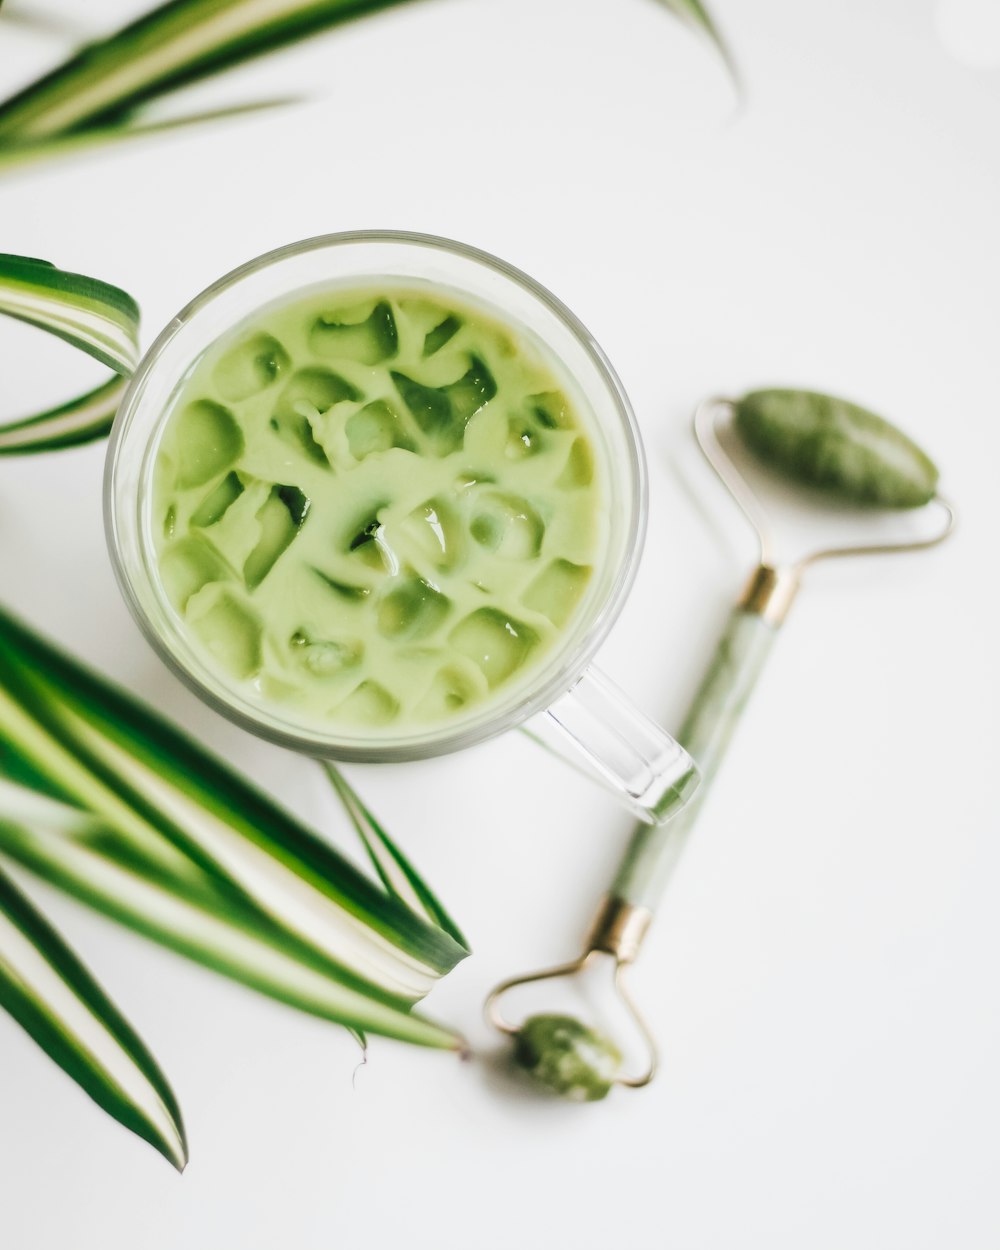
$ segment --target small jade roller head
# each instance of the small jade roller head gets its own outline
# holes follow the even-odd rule
[[[572,1101],[584,1102],[602,1100],[619,1078],[623,1055],[610,1040],[573,1017],[565,1015],[546,1014],[533,1016],[526,1020],[514,1036],[514,1063],[550,1092]]]

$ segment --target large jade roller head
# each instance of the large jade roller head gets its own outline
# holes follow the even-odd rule
[[[578,960],[500,983],[487,1000],[487,1017],[497,1028],[514,1037],[514,1063],[552,1093],[583,1102],[603,1098],[615,1084],[638,1087],[652,1079],[658,1059],[654,1040],[627,993],[622,970],[634,960],[736,726],[806,567],[824,559],[918,550],[938,544],[954,529],[954,512],[938,491],[938,469],[921,448],[888,421],[846,400],[810,391],[775,388],[752,391],[738,400],[707,400],[695,411],[694,428],[699,447],[755,531],[759,549],[758,566],[732,612],[678,736],[701,770],[701,787],[693,800],[667,825],[636,827]],[[766,510],[718,438],[723,424],[759,460],[780,477],[810,489],[818,505],[825,499],[867,510],[937,508],[943,520],[934,533],[900,540],[819,548],[791,562],[778,559]],[[565,1015],[536,1015],[515,1026],[500,1011],[499,1000],[511,989],[527,983],[577,975],[601,957],[611,964],[615,986],[649,1047],[646,1068],[638,1073],[625,1071],[619,1048],[601,1031]]]
[[[804,568],[830,558],[920,550],[940,543],[954,527],[954,510],[938,491],[938,469],[929,456],[910,438],[889,421],[848,400],[816,392],[783,388],[769,388],[751,391],[738,400],[707,400],[696,411],[694,425],[699,447],[752,526],[759,544],[759,562],[741,601],[741,608],[754,609],[772,625],[780,624],[798,588]],[[917,510],[932,505],[941,514],[941,525],[929,536],[904,537],[900,540],[818,548],[793,561],[779,558],[766,509],[719,440],[720,429],[726,422],[749,452],[779,477],[812,491],[817,505],[827,500],[856,508],[862,515],[884,510]]]
[[[758,458],[792,480],[820,488],[832,495],[861,505],[891,508],[916,508],[935,498],[939,473],[934,463],[913,441],[886,420],[846,400],[814,392],[783,389],[754,390],[731,404],[736,429],[745,444]]]

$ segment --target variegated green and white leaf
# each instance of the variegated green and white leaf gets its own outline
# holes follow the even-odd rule
[[[0,105],[0,142],[36,139],[121,120],[140,103],[322,30],[404,0],[170,0],[103,40],[89,45]]]
[[[187,1148],[180,1111],[168,1083],[144,1044],[71,949],[7,876],[0,869],[0,1004],[29,1034],[106,1112],[151,1144],[181,1171],[187,1162]]]
[[[34,416],[0,426],[0,455],[28,454],[56,450],[89,442],[107,436],[126,386],[125,380],[116,377],[87,394]]]
[[[124,388],[123,378],[129,376],[138,361],[139,308],[129,295],[115,286],[85,276],[60,270],[47,261],[0,253],[0,312],[46,331],[66,341],[113,369],[114,379],[80,397],[36,415],[0,425],[0,455],[23,454],[68,447],[103,437],[108,432]]]
[[[361,1028],[416,1044],[455,1049],[462,1044],[453,1032],[410,1010],[410,1000],[390,996],[350,971],[317,958],[235,892],[227,889],[165,841],[142,843],[90,814],[8,781],[0,780],[0,856],[4,855],[112,919],[209,968],[295,1008],[353,1029]]]
[[[18,25],[36,34],[48,37],[61,43],[78,47],[94,34],[93,26],[79,19],[79,15],[70,15],[65,12],[55,12],[44,9],[33,0],[0,0],[0,14],[7,25]]]
[[[215,121],[237,119],[283,107],[301,101],[299,96],[282,96],[191,113],[122,125],[95,126],[50,138],[0,142],[0,175],[28,170],[40,163],[59,157],[76,157],[103,146],[163,135],[168,136],[175,132],[198,127]]]
[[[364,991],[395,1006],[415,1001],[468,952],[454,937],[381,890],[329,845],[164,721],[9,618],[0,613],[0,771],[13,780],[91,815],[129,841],[133,854],[162,858],[164,843],[188,860],[218,888],[253,913],[261,925],[282,932],[284,948],[305,962],[363,985]],[[375,1022],[354,1020],[358,1027],[384,1032]]]
[[[85,45],[47,74],[0,104],[0,148],[8,146],[8,160],[0,153],[0,169],[42,156],[45,147],[24,146],[53,140],[50,156],[67,150],[63,141],[86,132],[93,131],[95,140],[134,126],[138,107],[186,85],[365,14],[406,2],[402,0],[170,0],[105,38]],[[701,0],[661,0],[672,13],[704,33],[714,42],[736,81],[734,62]]]
[[[388,891],[403,902],[412,910],[425,916],[428,921],[449,934],[463,947],[467,947],[467,941],[444,907],[338,769],[331,762],[325,761],[321,764],[330,780],[366,850],[374,868]]]
[[[133,298],[115,286],[86,276],[61,270],[47,261],[10,254],[0,254],[0,312],[37,326],[64,339],[124,376],[133,372],[139,356],[138,336],[139,310]]]

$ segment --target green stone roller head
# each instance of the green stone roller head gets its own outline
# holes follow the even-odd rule
[[[737,400],[710,399],[695,412],[694,430],[700,449],[754,530],[759,546],[758,564],[725,627],[678,736],[701,770],[701,784],[694,798],[668,824],[636,827],[607,895],[603,899],[580,958],[569,963],[500,983],[486,1001],[490,1023],[515,1038],[515,1062],[555,1095],[589,1101],[604,1097],[615,1084],[638,1087],[651,1081],[658,1063],[655,1041],[627,994],[621,973],[635,958],[748,700],[807,567],[825,559],[920,550],[940,544],[955,528],[954,508],[938,493],[938,470],[917,445],[888,421],[846,400],[812,392],[778,388],[754,391]],[[942,526],[931,536],[901,542],[822,548],[789,563],[777,559],[764,508],[719,441],[718,431],[726,421],[752,455],[786,478],[818,493],[868,509],[915,509],[933,505],[941,512]],[[624,1073],[618,1048],[602,1034],[567,1016],[540,1015],[514,1027],[501,1014],[498,999],[510,989],[530,982],[577,974],[601,956],[611,960],[616,986],[649,1048],[646,1070],[634,1075]]]
[[[827,491],[829,495],[862,505],[895,509],[918,508],[930,502],[937,495],[938,469],[925,453],[902,432],[882,418],[846,400],[817,393],[785,389],[752,391],[731,405],[737,431],[746,445],[757,457],[792,480]]]

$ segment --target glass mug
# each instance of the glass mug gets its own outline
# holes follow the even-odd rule
[[[322,236],[275,250],[229,273],[194,299],[162,332],[136,369],[115,419],[108,450],[104,489],[106,529],[114,569],[124,597],[142,630],[168,665],[209,705],[257,735],[307,754],[345,761],[384,762],[426,758],[470,746],[518,725],[617,794],[630,810],[650,823],[662,823],[687,800],[697,783],[697,773],[685,751],[590,664],[617,616],[634,577],[647,523],[645,463],[632,409],[618,379],[593,337],[561,302],[521,271],[482,251],[441,238],[403,232],[367,231]],[[298,720],[290,709],[258,701],[204,661],[168,600],[158,577],[151,509],[153,464],[175,395],[205,350],[256,312],[313,293],[394,283],[410,292],[456,296],[540,344],[574,401],[602,469],[607,521],[603,557],[567,625],[523,680],[454,723],[433,723],[407,729],[349,729]]]

